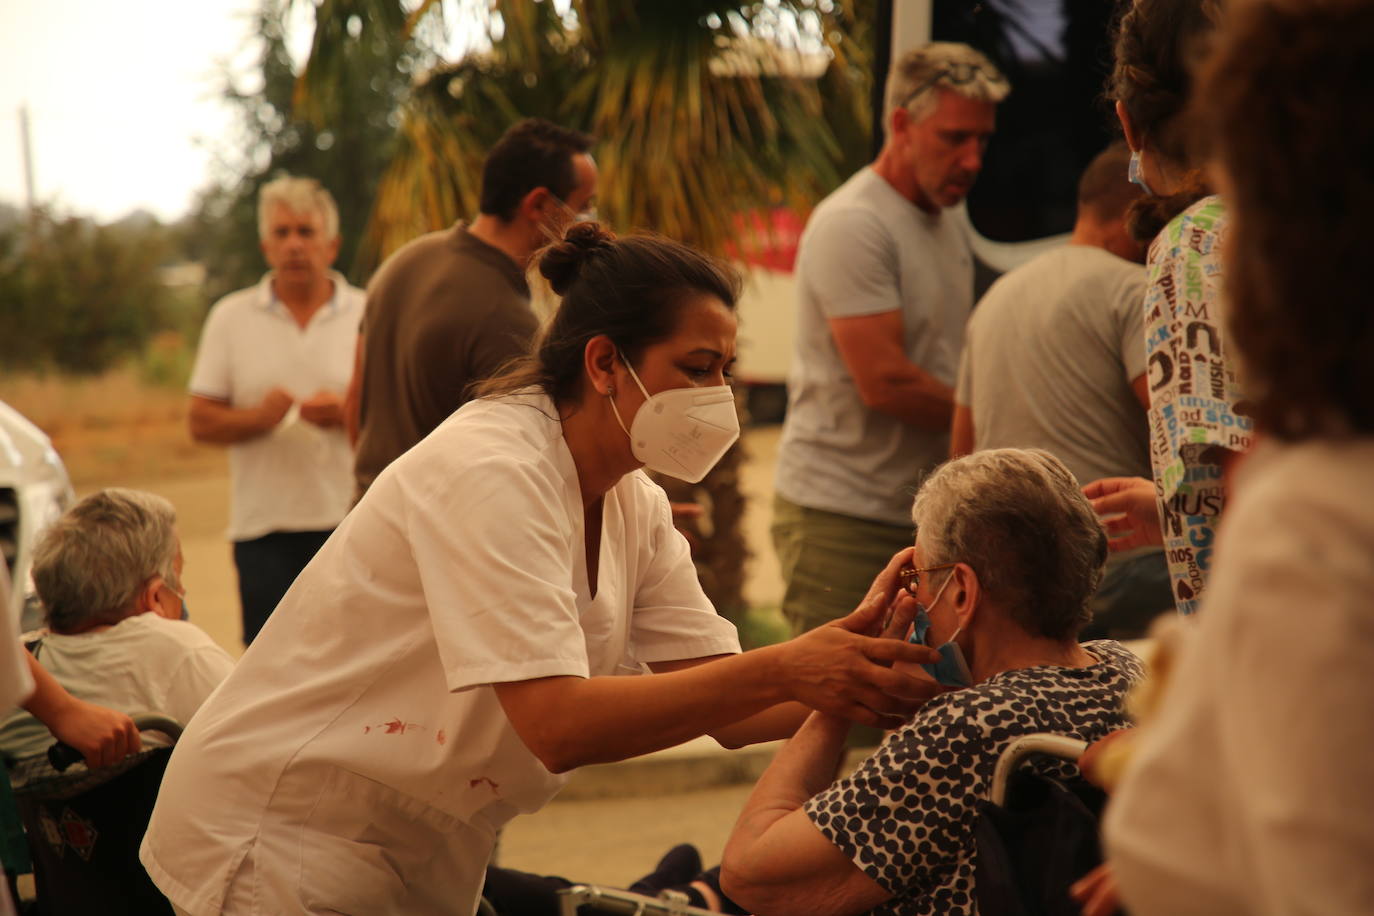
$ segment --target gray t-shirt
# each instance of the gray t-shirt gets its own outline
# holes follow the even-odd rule
[[[911,498],[924,475],[947,456],[948,433],[923,430],[866,407],[829,331],[828,319],[901,311],[906,358],[949,385],[954,383],[973,291],[973,268],[966,217],[961,207],[930,215],[919,209],[870,168],[863,168],[815,209],[801,238],[796,265],[799,310],[795,353],[788,380],[789,404],[780,447],[775,487],[783,497],[799,505],[909,527]]]
[[[1007,447],[1040,447],[1058,456],[1082,484],[1107,476],[1151,476],[1146,414],[1129,384],[1145,372],[1145,348],[1142,328],[1145,269],[1097,247],[1071,244],[1049,251],[1001,277],[981,299],[969,323],[955,401],[972,409],[976,450]]]

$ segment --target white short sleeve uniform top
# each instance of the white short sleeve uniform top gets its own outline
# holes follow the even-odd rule
[[[538,394],[471,402],[384,471],[293,586],[230,678],[198,714],[172,759],[141,855],[152,877],[177,905],[198,914],[235,910],[239,898],[267,900],[265,913],[301,906],[341,912],[463,912],[475,904],[497,829],[513,816],[541,808],[566,780],[547,771],[519,740],[490,685],[555,675],[596,676],[638,671],[642,664],[740,651],[733,627],[715,613],[700,587],[684,538],[673,528],[666,495],[639,471],[625,477],[605,495],[597,593],[589,593],[578,477],[551,400]]]

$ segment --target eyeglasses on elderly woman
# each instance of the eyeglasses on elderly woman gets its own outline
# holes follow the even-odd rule
[[[898,571],[900,587],[913,597],[915,597],[919,586],[921,573],[954,568],[958,563],[946,563],[921,568],[905,567]]]

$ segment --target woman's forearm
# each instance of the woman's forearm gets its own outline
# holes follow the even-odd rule
[[[760,778],[742,811],[731,842],[748,845],[757,840],[768,827],[832,784],[843,761],[850,722],[817,711],[811,715],[792,738],[781,749]]]
[[[556,677],[496,685],[496,692],[509,719],[524,742],[552,772],[562,772],[586,764],[616,761],[669,747],[744,720],[787,699],[780,678],[770,676],[772,658],[761,652],[729,657],[685,670],[639,677]]]

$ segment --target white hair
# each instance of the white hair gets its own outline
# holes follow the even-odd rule
[[[925,480],[916,496],[912,512],[922,550],[922,563],[928,566],[959,562],[972,566],[982,589],[1006,609],[1014,621],[1030,635],[1065,640],[1075,639],[1079,630],[1092,619],[1088,602],[1100,583],[1107,554],[1106,535],[1072,473],[1053,455],[1043,450],[1007,448],[981,451],[943,464]]]
[[[885,133],[890,132],[892,112],[901,105],[907,107],[913,121],[923,120],[933,112],[938,100],[938,93],[931,90],[942,88],[976,101],[999,103],[1009,94],[1010,85],[1006,78],[984,54],[965,44],[949,42],[933,42],[903,54],[891,68],[886,85],[883,124]],[[966,72],[968,79],[958,78]]]
[[[174,588],[181,588],[174,567],[178,546],[175,530],[175,510],[165,498],[143,491],[109,488],[82,499],[43,533],[35,548],[32,575],[50,627],[58,633],[74,632],[92,624],[115,623],[127,616],[139,591],[154,576],[160,576]]]
[[[280,205],[298,213],[317,213],[321,219],[324,241],[330,241],[337,237],[339,230],[338,210],[332,195],[314,179],[284,175],[262,185],[258,198],[258,224],[260,239],[267,239],[272,208]]]

